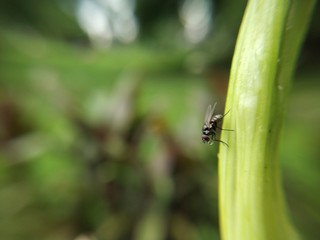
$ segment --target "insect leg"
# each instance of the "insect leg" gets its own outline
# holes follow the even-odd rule
[[[230,129],[224,129],[219,127],[219,126],[215,127],[219,129],[219,130],[230,131],[235,131]]]
[[[230,108],[227,112],[227,113],[224,114],[223,117],[227,115],[230,111],[231,110]]]
[[[220,142],[224,144],[228,147],[229,147],[229,145],[223,141],[218,139],[212,139],[212,141],[215,141]]]
[[[220,130],[229,131],[233,131],[235,130],[228,129],[224,129],[216,125],[216,128]],[[230,109],[222,116],[221,120],[222,119],[229,113],[231,109]]]

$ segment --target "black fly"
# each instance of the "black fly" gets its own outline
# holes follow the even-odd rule
[[[212,145],[214,141],[223,143],[224,144],[227,146],[228,146],[228,144],[216,138],[217,130],[226,130],[228,129],[222,129],[219,125],[221,122],[223,118],[229,111],[224,115],[220,114],[218,114],[214,115],[214,111],[217,103],[216,103],[212,106],[213,105],[209,105],[207,110],[206,112],[204,125],[202,129],[202,139],[203,143],[208,143],[211,145]],[[227,130],[229,131],[233,131],[234,130]]]

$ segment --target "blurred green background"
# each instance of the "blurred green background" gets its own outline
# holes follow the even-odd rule
[[[223,111],[229,71],[235,42],[246,1],[182,0],[177,1],[117,0],[45,0],[41,1],[2,0],[0,4],[0,238],[9,240],[32,239],[64,240],[210,240],[219,239],[219,229],[217,195],[217,145],[209,146],[201,142],[201,130],[206,107],[214,101],[218,102],[218,113]],[[320,213],[320,90],[320,17],[318,4],[299,59],[282,136],[281,159],[284,188],[292,220],[305,239],[319,239]]]

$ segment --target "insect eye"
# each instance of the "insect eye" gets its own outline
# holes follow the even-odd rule
[[[202,139],[203,143],[209,142],[210,141],[210,137],[206,136],[202,136]]]

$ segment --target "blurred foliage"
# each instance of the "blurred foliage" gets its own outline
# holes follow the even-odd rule
[[[72,16],[53,6],[57,1],[1,1],[0,58],[0,239],[66,239],[147,240],[160,239],[207,240],[218,239],[216,158],[217,146],[203,145],[200,138],[205,108],[213,99],[218,101],[219,112],[223,111],[224,98],[227,85],[229,63],[244,3],[236,11],[234,6],[230,9],[221,1],[215,1],[217,26],[207,40],[196,46],[186,46],[171,36],[178,25],[172,3],[154,5],[147,1],[137,1],[138,18],[150,19],[140,26],[145,40],[126,45],[117,44],[108,49],[91,48]],[[318,104],[320,100],[319,89],[319,62],[315,62],[308,68],[303,68],[311,57],[303,52],[303,61],[293,91],[282,140],[282,151],[284,183],[293,220],[307,239],[318,239],[320,219],[320,192],[318,188],[320,181],[320,154],[318,146],[320,133]],[[149,4],[153,9],[166,8],[154,15],[149,12]],[[229,19],[224,26],[223,19]]]
[[[35,0],[31,0],[27,2],[19,0],[12,1],[8,0],[2,0],[0,3],[0,18],[2,23],[17,25],[21,25],[21,23],[30,30],[34,30],[51,37],[69,39],[76,39],[81,37],[85,37],[72,14],[72,12],[67,10],[76,4],[76,1],[68,1],[64,3],[63,2],[48,0],[39,1]],[[63,9],[62,6],[66,6]]]

